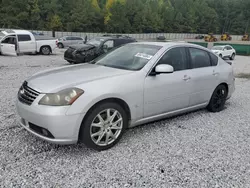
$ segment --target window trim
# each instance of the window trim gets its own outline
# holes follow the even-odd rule
[[[190,64],[190,69],[198,69],[210,67],[213,67],[210,55],[208,51],[198,48],[194,47],[187,47],[188,49]],[[209,58],[210,64],[210,66],[195,68],[192,66],[192,60],[191,55],[190,48],[203,51],[206,52]]]

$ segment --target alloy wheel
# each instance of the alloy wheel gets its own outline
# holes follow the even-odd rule
[[[118,138],[122,131],[123,125],[123,120],[122,116],[119,111],[118,111],[114,109],[107,109],[96,115],[96,116],[92,122],[90,128],[90,135],[92,140],[96,145],[101,146],[106,146],[111,144]]]

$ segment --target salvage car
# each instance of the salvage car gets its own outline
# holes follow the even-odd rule
[[[223,110],[226,100],[230,98],[235,89],[235,80],[232,66],[217,56],[208,49],[197,45],[185,43],[157,42],[139,42],[127,44],[108,53],[88,63],[58,68],[37,73],[24,81],[18,93],[16,106],[20,119],[21,126],[34,135],[49,142],[59,144],[73,144],[81,141],[91,148],[98,150],[109,149],[118,142],[127,128],[173,116],[205,108],[212,112],[219,112]]]
[[[125,36],[117,35],[119,36],[105,35],[101,37],[97,37],[86,42],[85,44],[71,45],[64,54],[64,59],[68,61],[68,62],[72,64],[83,63],[91,61],[97,57],[105,53],[106,53],[112,49],[128,43],[135,42],[137,41],[133,38],[132,38]]]
[[[0,32],[0,54],[7,55],[16,55],[20,53],[40,53],[44,55],[48,55],[52,53],[53,53],[57,46],[56,45],[56,40],[51,38],[45,38],[45,36],[36,36],[31,33],[31,32],[24,30],[3,30],[1,31]]]

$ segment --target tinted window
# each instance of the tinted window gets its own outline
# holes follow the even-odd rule
[[[231,50],[233,49],[229,46],[227,46],[226,48],[227,50]]]
[[[18,35],[18,41],[21,42],[27,41],[31,41],[31,39],[30,35]]]
[[[203,50],[194,48],[189,48],[191,59],[191,64],[192,68],[198,68],[207,67],[211,66],[210,58],[207,52]]]
[[[178,71],[187,69],[188,68],[186,52],[185,48],[179,47],[178,48],[174,48],[170,50],[162,57],[158,63],[159,64],[168,64],[174,67],[174,71]]]
[[[218,62],[218,57],[212,53],[210,53],[211,61],[211,62],[213,66],[217,66]]]
[[[73,40],[73,37],[66,37],[66,40]]]

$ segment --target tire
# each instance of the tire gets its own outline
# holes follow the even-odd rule
[[[223,110],[224,108],[228,93],[228,91],[225,85],[219,85],[215,90],[213,93],[209,103],[207,107],[208,111],[212,112],[216,113],[214,112],[219,112]]]
[[[234,53],[230,56],[230,60],[234,60],[235,58],[235,53]]]
[[[79,140],[85,144],[86,146],[95,150],[100,151],[109,149],[115,145],[121,138],[125,130],[128,126],[128,116],[124,109],[118,104],[116,103],[111,102],[107,102],[105,103],[101,103],[90,110],[90,111],[87,115],[82,124],[81,127],[79,135]],[[119,122],[115,125],[108,122],[112,122],[112,118],[115,113],[116,112],[117,112],[114,119],[113,118],[113,122]],[[108,110],[111,118],[108,120],[107,118]],[[100,118],[101,115],[103,122],[104,120],[104,124],[103,125]],[[97,135],[93,136],[95,132],[96,134]],[[117,120],[122,120],[120,121]]]
[[[219,57],[223,59],[223,58],[222,54],[219,54]]]
[[[58,43],[58,48],[61,48],[59,49],[64,48],[64,45],[62,43]]]
[[[43,46],[42,48],[41,46],[40,53],[43,55],[50,55],[51,51],[51,48],[48,46]]]

